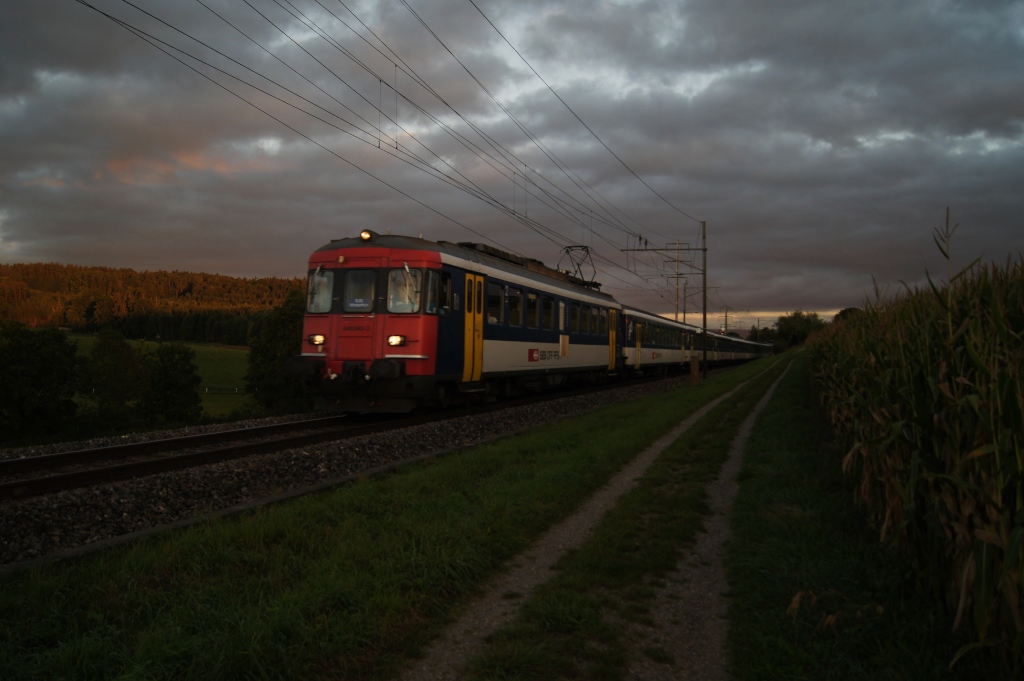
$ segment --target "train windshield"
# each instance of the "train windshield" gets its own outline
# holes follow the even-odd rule
[[[334,278],[334,272],[330,270],[324,270],[318,267],[316,271],[310,273],[308,280],[307,293],[307,312],[312,313],[328,313],[331,309]]]
[[[420,308],[422,272],[418,270],[412,270],[407,266],[401,269],[390,270],[388,284],[388,312],[395,313],[418,313]]]
[[[343,311],[349,313],[372,312],[375,292],[375,286],[377,274],[375,270],[348,270],[345,275],[344,300]]]

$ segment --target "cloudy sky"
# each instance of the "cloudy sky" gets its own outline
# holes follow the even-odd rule
[[[1024,2],[917,0],[638,0],[133,0],[7,0],[0,30],[0,262],[51,262],[220,273],[239,276],[303,276],[307,254],[327,241],[369,229],[450,241],[481,241],[563,267],[571,266],[566,246],[587,246],[603,291],[660,313],[675,311],[675,245],[698,247],[701,221],[708,223],[709,325],[750,326],[796,308],[828,314],[872,297],[875,283],[892,293],[948,271],[932,239],[949,209],[958,229],[953,241],[954,268],[975,258],[1001,263],[1024,252]],[[682,264],[690,316],[699,308],[699,274]]]

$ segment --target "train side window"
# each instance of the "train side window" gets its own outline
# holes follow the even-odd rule
[[[577,333],[580,331],[580,305],[577,303],[571,303],[570,310],[570,332]]]
[[[489,323],[499,324],[504,322],[504,301],[503,288],[500,284],[493,282],[487,282],[487,318]]]
[[[529,328],[539,328],[539,313],[538,296],[537,294],[528,292],[526,299],[526,326]]]
[[[598,307],[592,307],[590,311],[591,311],[591,322],[590,327],[591,333],[597,334],[601,333],[600,327],[599,316],[600,313]]]
[[[446,272],[442,272],[440,276],[439,297],[439,305],[438,312],[441,314],[449,314],[452,308],[453,300],[452,279],[450,273]],[[457,305],[454,307],[457,309]]]
[[[351,313],[360,312],[372,312],[375,293],[376,270],[348,270],[345,275],[344,300],[343,308],[345,312]]]
[[[608,335],[608,309],[601,308],[599,315],[599,333],[602,335]]]
[[[542,317],[541,324],[543,329],[549,330],[553,330],[555,326],[554,312],[555,308],[553,298],[545,296],[542,300]]]
[[[507,289],[508,313],[508,321],[509,325],[518,327],[522,325],[523,310],[522,305],[522,291],[519,289]]]
[[[317,270],[309,274],[307,292],[307,312],[316,314],[331,312],[334,282],[334,272],[330,270],[323,270],[318,266]]]
[[[425,312],[429,314],[435,314],[439,311],[440,283],[440,272],[433,270],[428,270],[427,275],[425,291]]]

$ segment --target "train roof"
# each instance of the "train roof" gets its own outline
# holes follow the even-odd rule
[[[681,329],[695,333],[700,334],[704,332],[702,327],[686,323],[680,322],[649,312],[630,307],[623,306],[622,310],[622,314],[640,318],[664,324],[669,327]],[[738,341],[745,344],[767,347],[772,347],[768,344],[732,336],[727,336],[709,331],[708,336],[713,337],[727,338],[734,341]]]
[[[687,323],[679,322],[648,311],[641,310],[634,307],[623,306],[622,310],[622,314],[642,318],[664,324],[671,327],[686,330],[697,333],[703,333],[704,328]]]
[[[517,255],[483,244],[464,242],[453,243],[445,241],[435,242],[420,238],[402,235],[378,234],[371,232],[371,238],[352,237],[333,240],[314,251],[319,252],[353,248],[387,248],[413,251],[418,250],[433,252],[517,275],[549,286],[553,284],[574,289],[583,294],[600,298],[614,307],[621,307],[622,313],[644,318],[698,334],[704,332],[702,327],[675,321],[653,313],[621,305],[610,295],[599,290],[600,284],[585,281],[564,271],[548,267],[538,260]],[[768,344],[732,337],[728,337],[741,342],[768,347]]]
[[[539,260],[516,255],[487,245],[468,242],[453,243],[445,241],[435,242],[420,238],[401,235],[385,235],[373,234],[369,240],[356,237],[333,240],[319,248],[315,252],[354,248],[386,248],[408,250],[420,250],[433,252],[515,274],[528,279],[547,284],[556,283],[561,286],[568,286],[588,295],[598,297],[611,303],[615,302],[613,297],[600,291],[600,284],[586,281],[567,272],[549,267]]]

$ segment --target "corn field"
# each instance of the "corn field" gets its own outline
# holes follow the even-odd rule
[[[1024,398],[1021,380],[1024,363],[1024,264],[1012,262],[1003,267],[972,265],[945,284],[908,292],[891,302],[866,305],[866,309],[833,324],[807,342],[816,389],[841,443],[848,449],[843,461],[844,471],[854,480],[858,496],[879,525],[880,539],[902,548],[910,555],[925,587],[945,599],[957,627],[967,627],[972,640],[954,658],[984,650],[1002,657],[1009,673],[1018,678],[1024,668],[1022,602],[1024,587]],[[950,230],[935,237],[948,262]]]

